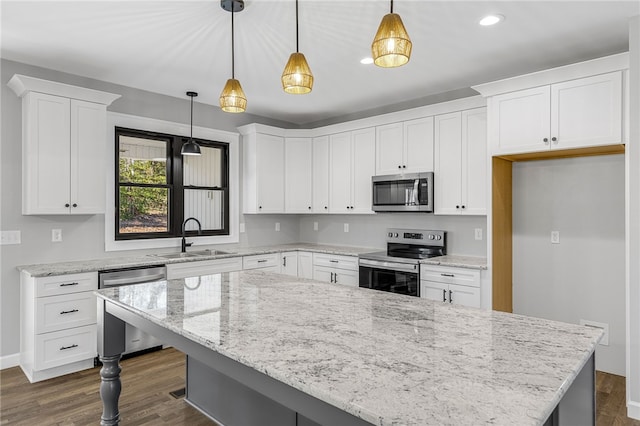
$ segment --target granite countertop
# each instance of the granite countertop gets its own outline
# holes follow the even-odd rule
[[[458,267],[476,269],[487,269],[487,261],[485,257],[479,257],[459,255],[447,255],[421,260],[420,263],[423,264],[436,265],[454,267]]]
[[[169,259],[153,254],[124,257],[117,257],[97,259],[26,265],[17,266],[17,270],[26,272],[35,277],[52,276],[79,273],[101,271],[113,269],[140,267],[209,260],[243,256],[265,254],[299,250],[340,255],[355,256],[368,252],[376,251],[375,248],[358,247],[304,243],[295,243],[256,247],[226,248],[221,248],[229,254],[201,255],[196,257]]]
[[[499,312],[481,310],[388,293],[254,271],[242,271],[229,273],[135,285],[97,291],[98,295],[157,324],[302,391],[376,425],[541,425],[551,413],[593,352],[602,334],[598,329]]]

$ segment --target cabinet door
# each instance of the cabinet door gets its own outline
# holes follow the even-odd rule
[[[619,71],[613,73],[559,83],[551,86],[551,149],[561,149],[622,143],[622,75]]]
[[[330,157],[329,166],[330,172],[329,176],[330,184],[330,189],[329,193],[330,197],[329,211],[333,213],[345,213],[350,212],[351,200],[351,133],[347,132],[330,136]]]
[[[487,153],[486,149],[487,135],[487,122],[486,107],[462,112],[462,163],[461,168],[462,174],[461,201],[465,208],[461,211],[465,214],[478,215],[486,215],[487,195]]]
[[[23,127],[23,201],[22,210],[23,214],[69,214],[70,198],[70,99],[34,92],[30,92],[26,97],[24,108],[26,109],[25,120]]]
[[[408,121],[403,123],[404,129],[403,133],[404,141],[404,166],[403,171],[414,173],[430,171],[434,171],[434,120],[432,116],[427,118]]]
[[[359,287],[359,272],[357,271],[338,269],[334,269],[334,283],[347,286],[354,287]]]
[[[375,173],[375,140],[376,134],[374,128],[371,128],[352,132],[352,182],[351,213],[372,213],[372,177]]]
[[[285,143],[285,212],[290,213],[310,213],[312,209],[312,140],[309,138],[286,138]]]
[[[421,280],[420,285],[420,297],[436,301],[444,302],[448,302],[448,291],[449,285],[441,283],[432,281]]]
[[[461,120],[461,112],[435,116],[435,175],[434,179],[435,183],[434,196],[435,214],[459,214],[462,209],[461,194],[462,177],[461,172],[461,145],[462,141]]]
[[[312,181],[313,213],[328,213],[329,205],[329,136],[318,137],[313,139],[313,154]]]
[[[550,86],[539,87],[495,96],[490,99],[490,104],[492,120],[490,124],[489,133],[492,153],[517,153],[549,150],[550,132]]]
[[[280,272],[283,274],[298,277],[298,252],[282,252],[281,255],[281,267]]]
[[[71,117],[70,154],[71,214],[99,214],[105,212],[105,199],[106,163],[105,159],[106,143],[106,105],[76,100],[71,100],[70,111]]]
[[[403,136],[403,123],[393,123],[383,126],[376,127],[376,133],[375,152],[376,162],[375,175],[381,175],[396,174],[401,172],[405,164],[404,159]]]
[[[312,279],[313,277],[313,257],[311,252],[304,252],[298,251],[298,277]]]
[[[449,301],[450,303],[479,308],[480,306],[480,289],[476,287],[470,287],[451,284],[449,286]]]
[[[257,134],[256,146],[257,156],[257,193],[258,213],[284,213],[284,139],[281,137],[263,134]]]
[[[326,267],[322,266],[317,266],[313,265],[313,279],[318,281],[329,282],[333,282],[333,268]]]

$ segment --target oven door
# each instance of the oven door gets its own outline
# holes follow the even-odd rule
[[[419,297],[419,265],[407,263],[381,261],[365,259],[359,259],[359,287],[367,288]]]

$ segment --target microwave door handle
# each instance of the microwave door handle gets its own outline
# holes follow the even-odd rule
[[[418,203],[418,199],[419,183],[419,179],[415,179],[414,184],[412,202],[413,205],[417,205]]]

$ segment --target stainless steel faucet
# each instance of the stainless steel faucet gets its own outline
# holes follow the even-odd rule
[[[185,219],[183,223],[182,224],[182,233],[181,252],[184,253],[186,252],[186,247],[190,247],[193,243],[186,243],[185,228],[186,224],[191,220],[195,221],[197,223],[198,227],[198,235],[201,235],[202,231],[201,224],[199,220],[193,217],[188,217],[190,218]]]

